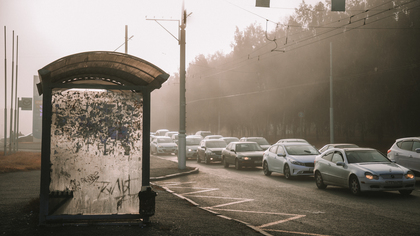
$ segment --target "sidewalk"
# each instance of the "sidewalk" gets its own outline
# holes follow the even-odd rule
[[[157,192],[156,202],[155,215],[151,217],[148,225],[141,224],[123,225],[119,224],[113,225],[74,225],[38,227],[37,222],[38,218],[35,213],[30,210],[27,205],[30,200],[37,197],[39,193],[39,181],[40,171],[32,171],[28,172],[20,172],[0,174],[0,196],[6,200],[0,200],[0,234],[5,235],[82,235],[90,236],[95,235],[107,236],[124,235],[152,235],[150,236],[170,235],[261,235],[261,232],[242,222],[227,218],[201,208],[186,198],[172,193],[157,185],[152,185],[154,191]],[[169,179],[183,175],[194,174],[199,174],[199,170],[187,166],[185,170],[178,170],[178,163],[154,156],[151,156],[150,164],[151,182]],[[28,185],[29,186],[22,186],[22,182]],[[12,187],[18,185],[20,187]],[[17,200],[16,196],[20,196]]]

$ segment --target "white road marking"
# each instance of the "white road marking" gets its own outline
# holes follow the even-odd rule
[[[319,236],[329,236],[327,235],[320,234],[308,233],[303,232],[289,231],[281,230],[269,229],[264,229],[264,231],[277,232],[285,233],[294,234],[306,235]]]
[[[237,204],[253,201],[255,199],[238,198],[224,197],[215,196],[197,195],[192,195],[194,194],[213,191],[219,190],[219,188],[212,188],[190,187],[183,187],[178,185],[181,185],[193,183],[197,182],[184,182],[186,183],[178,182],[164,182],[173,189],[194,189],[199,191],[190,192],[181,194],[176,194],[181,196],[186,195],[190,195],[191,197],[210,198],[220,199],[235,200],[239,200],[228,203],[207,207],[203,207],[203,209],[212,210],[232,212],[249,213],[260,214],[273,215],[290,216],[289,218],[265,224],[258,226],[252,226],[265,232],[275,232],[295,234],[303,235],[322,236],[328,236],[326,235],[319,234],[300,232],[290,231],[271,229],[265,229],[267,227],[283,223],[301,218],[307,216],[305,215],[291,214],[287,213],[271,212],[247,211],[241,210],[227,209],[219,208],[222,207]],[[316,214],[324,213],[325,212],[310,212]],[[232,219],[232,218],[225,216],[221,216],[228,219]],[[164,187],[168,189],[168,187]]]

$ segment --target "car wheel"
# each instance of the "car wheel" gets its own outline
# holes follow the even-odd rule
[[[235,168],[236,170],[240,170],[241,169],[241,165],[240,165],[238,160],[236,158],[235,163]]]
[[[320,189],[324,189],[328,186],[325,184],[324,184],[322,176],[320,172],[318,170],[315,174],[316,186]]]
[[[356,176],[352,176],[350,179],[350,185],[349,183],[350,187],[349,185],[350,190],[353,195],[359,195],[361,194],[360,185],[357,177]]]
[[[400,194],[405,195],[403,196],[407,196],[411,194],[412,192],[412,190],[399,190]]]
[[[273,173],[270,171],[269,170],[268,163],[265,161],[263,165],[263,171],[264,175],[269,176]]]
[[[284,167],[284,175],[286,179],[291,179],[290,169],[287,163]]]
[[[205,154],[205,158],[203,159],[205,159],[205,163],[208,164],[210,164],[210,160]]]
[[[228,168],[229,167],[229,163],[227,162],[225,158],[221,159],[223,160],[223,164],[224,168]]]
[[[196,158],[197,163],[201,163],[201,160],[199,155],[197,155],[197,160]]]

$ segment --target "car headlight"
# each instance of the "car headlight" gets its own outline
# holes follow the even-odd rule
[[[379,179],[379,176],[377,175],[375,175],[369,172],[365,172],[365,177],[370,180],[374,179],[377,180]]]
[[[305,166],[305,164],[298,161],[291,161],[292,164],[297,165]]]
[[[245,160],[251,160],[251,158],[249,157],[239,157],[240,159]]]
[[[191,152],[192,151],[191,147],[189,150],[188,148],[188,152]]]
[[[411,171],[409,171],[403,176],[407,179],[413,179],[415,177],[413,172]]]

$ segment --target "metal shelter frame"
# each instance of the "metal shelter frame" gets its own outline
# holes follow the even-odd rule
[[[51,132],[52,108],[52,93],[53,89],[93,89],[116,90],[123,92],[137,92],[142,93],[143,99],[143,138],[142,143],[143,147],[142,152],[142,189],[150,186],[150,109],[151,105],[150,94],[154,89],[159,89],[164,82],[169,78],[169,75],[156,66],[142,59],[123,53],[104,51],[91,51],[70,55],[57,60],[49,64],[38,71],[40,82],[37,86],[39,94],[43,94],[42,136],[41,159],[40,207],[39,220],[40,225],[45,224],[51,221],[62,220],[94,220],[139,219],[140,215],[127,214],[105,215],[49,215],[49,208],[50,192],[49,188],[50,178]]]

